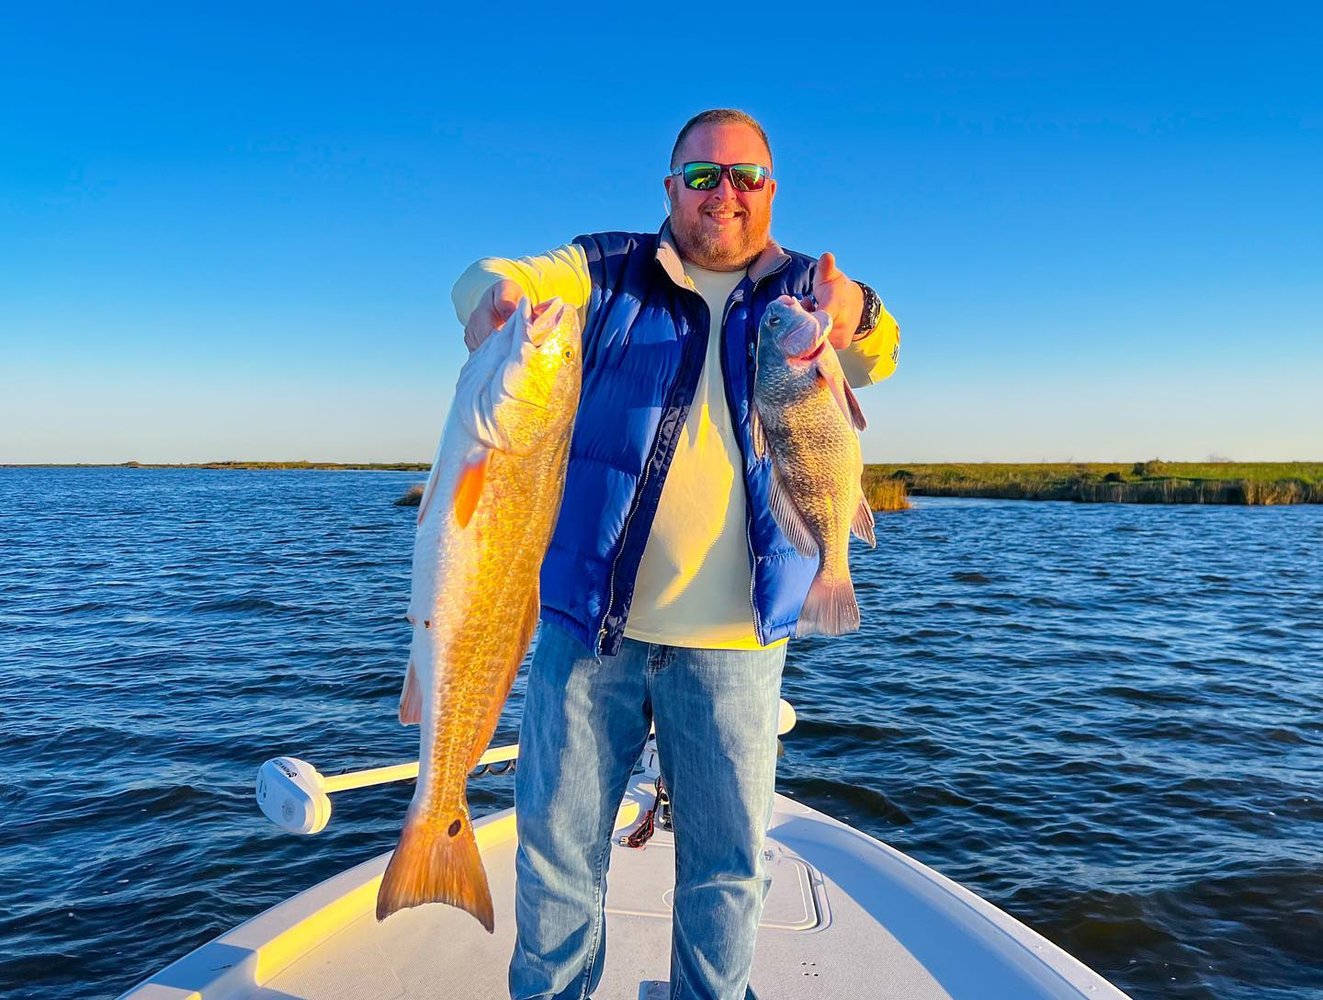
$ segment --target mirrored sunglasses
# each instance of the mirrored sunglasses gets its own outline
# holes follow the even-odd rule
[[[771,176],[770,169],[761,165],[749,163],[724,164],[702,161],[685,163],[679,170],[673,171],[672,176],[682,176],[685,186],[690,189],[704,191],[718,188],[723,173],[728,173],[733,188],[742,192],[760,191]]]

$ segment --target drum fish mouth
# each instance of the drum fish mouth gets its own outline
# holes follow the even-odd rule
[[[795,354],[787,353],[787,361],[810,363],[817,359],[825,350],[829,342],[827,329],[823,329],[808,349]],[[802,326],[793,332],[803,330]]]
[[[826,347],[831,325],[830,319],[824,311],[808,312],[800,302],[790,295],[782,295],[768,306],[760,327],[765,332],[773,336],[782,356],[788,362],[811,363],[822,354]]]
[[[810,362],[817,359],[823,352],[827,346],[828,340],[825,333],[818,343],[808,352],[796,358],[795,360]]]

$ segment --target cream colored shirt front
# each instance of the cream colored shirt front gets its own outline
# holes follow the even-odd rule
[[[729,297],[746,273],[710,271],[686,262],[683,267],[691,285],[707,301],[710,317],[706,355],[693,400],[664,483],[657,510],[638,570],[625,636],[641,641],[706,648],[760,648],[755,634],[751,596],[751,570],[746,528],[746,501],[742,457],[732,425],[720,359],[722,319]]]

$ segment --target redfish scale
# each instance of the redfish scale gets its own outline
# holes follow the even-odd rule
[[[445,638],[438,652],[433,678],[430,752],[431,770],[425,812],[448,824],[461,806],[466,809],[465,790],[469,762],[478,743],[489,741],[491,733],[479,731],[495,702],[507,696],[499,681],[510,672],[512,658],[522,658],[523,650],[514,648],[537,580],[540,560],[554,522],[552,476],[545,467],[554,456],[535,456],[519,459],[497,453],[491,458],[482,500],[469,527],[484,543],[463,548],[464,566],[454,566],[452,594],[438,595],[437,624]]]

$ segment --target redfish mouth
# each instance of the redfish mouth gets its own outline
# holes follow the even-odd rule
[[[516,396],[512,396],[510,400],[524,406],[542,411],[548,411],[550,407]]]
[[[540,347],[550,333],[562,323],[567,308],[560,298],[553,298],[531,307],[527,335],[529,341],[536,347]]]

